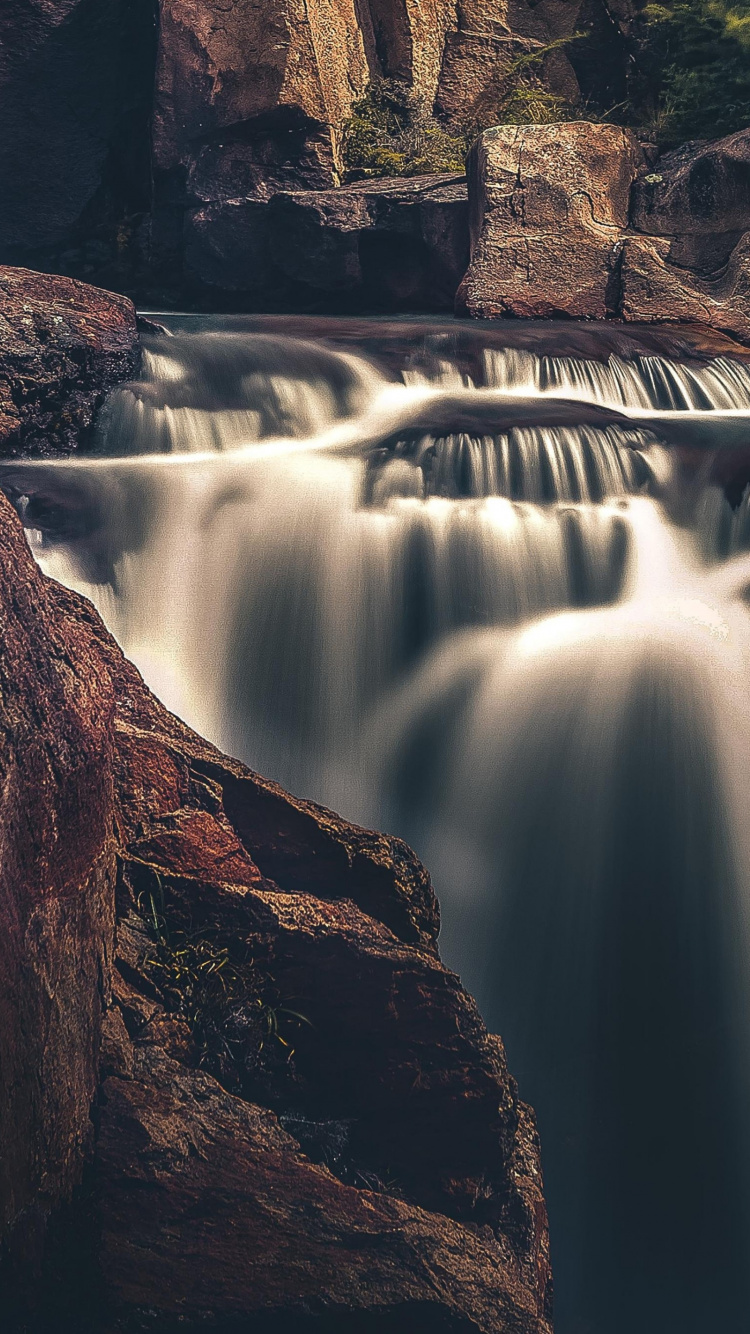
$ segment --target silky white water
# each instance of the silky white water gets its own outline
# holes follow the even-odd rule
[[[745,1330],[748,1280],[750,1116],[750,612],[750,500],[732,509],[704,465],[676,445],[683,423],[727,450],[750,438],[750,376],[742,364],[724,360],[683,366],[660,359],[587,361],[487,349],[483,386],[445,359],[428,374],[405,363],[398,377],[371,358],[304,339],[183,330],[153,341],[141,383],[114,393],[102,417],[97,458],[62,464],[3,464],[0,483],[13,496],[43,568],[89,595],[156,692],[193,726],[292,790],[406,837],[429,864],[442,905],[442,953],[478,997],[487,1021],[506,1039],[511,1067],[539,1116],[552,1229],[558,1334],[691,1334]],[[628,412],[585,418],[590,404]]]

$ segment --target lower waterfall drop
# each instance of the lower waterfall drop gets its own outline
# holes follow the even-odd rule
[[[732,507],[712,480],[713,445],[743,446],[750,417],[750,373],[727,358],[690,366],[653,357],[601,361],[488,349],[473,379],[447,356],[452,332],[429,332],[396,374],[377,354],[378,323],[369,330],[366,356],[318,342],[234,327],[191,333],[176,316],[174,336],[153,337],[142,381],[113,393],[101,418],[95,458],[1,465],[0,484],[13,497],[43,568],[88,595],[157,693],[192,726],[293,791],[407,838],[428,864],[442,906],[442,954],[474,992],[490,1026],[502,1034],[522,1094],[538,1112],[551,1222],[558,1334],[742,1334],[750,1296],[750,782],[750,651],[748,494]],[[421,373],[430,339],[441,349],[438,373]]]

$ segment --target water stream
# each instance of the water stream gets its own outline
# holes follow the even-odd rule
[[[575,357],[482,345],[479,333],[459,356],[451,330],[428,325],[395,356],[373,321],[366,342],[234,319],[163,317],[168,332],[148,338],[142,379],[109,397],[92,456],[74,462],[0,465],[0,484],[14,498],[41,566],[89,596],[161,699],[200,731],[294,791],[407,837],[430,867],[443,908],[442,954],[476,994],[488,1023],[502,1032],[522,1094],[538,1110],[552,1226],[557,1334],[738,1334],[746,1330],[750,1277],[750,612],[750,491],[742,491],[750,433],[750,367],[731,358]],[[735,457],[733,505],[717,483]]]

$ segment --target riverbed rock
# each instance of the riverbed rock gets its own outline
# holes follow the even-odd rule
[[[289,795],[202,740],[158,704],[87,601],[40,574],[9,503],[0,497],[0,610],[4,621],[0,721],[4,742],[0,1045],[3,1064],[0,1129],[11,1150],[0,1173],[0,1215],[7,1263],[0,1267],[0,1298],[20,1322],[78,1329],[84,1314],[96,1329],[171,1331],[175,1326],[252,1321],[255,1329],[314,1331],[472,1329],[488,1334],[549,1334],[550,1286],[545,1213],[534,1119],[518,1100],[499,1039],[488,1034],[474,1004],[437,955],[438,911],[426,872],[405,845]],[[154,970],[161,921],[184,939],[227,949],[273,987],[278,1023],[289,1005],[302,1014],[292,1065],[279,1045],[263,1060],[247,1029],[233,1030],[231,1062],[209,1070],[190,1023]]]
[[[473,146],[467,164],[470,204],[471,262],[457,295],[458,311],[482,317],[515,316],[545,318],[561,316],[602,319],[617,312],[619,266],[628,213],[631,186],[643,159],[633,134],[618,127],[577,122],[563,125],[503,126],[484,132]]]
[[[135,310],[128,299],[64,277],[41,274],[20,268],[0,267],[0,455],[53,457],[67,454],[86,443],[97,408],[111,388],[134,375],[141,359]]]

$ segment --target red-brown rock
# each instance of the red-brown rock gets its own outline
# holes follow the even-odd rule
[[[0,267],[0,457],[66,455],[86,441],[97,409],[113,385],[136,374],[140,353],[135,311],[128,299],[63,277],[36,273],[25,269]]]
[[[88,1191],[65,1220],[69,1324],[74,1327],[82,1295],[95,1302],[97,1329],[130,1329],[172,1330],[175,1322],[254,1321],[257,1328],[320,1329],[314,1317],[339,1318],[342,1332],[367,1319],[379,1330],[476,1330],[486,1334],[548,1334],[550,1290],[546,1224],[534,1122],[518,1101],[499,1039],[489,1036],[471,999],[436,957],[437,910],[427,874],[399,840],[353,827],[330,812],[287,795],[200,739],[155,701],[85,600],[44,578],[34,564],[12,508],[0,499],[0,609],[6,629],[0,675],[4,747],[0,1043],[3,1071],[0,1132],[12,1149],[0,1177],[3,1240],[15,1250],[12,1275],[34,1274],[27,1222],[36,1216],[38,1243],[45,1216],[69,1198],[89,1161]],[[202,1068],[187,1016],[176,1010],[149,962],[155,947],[147,925],[156,897],[171,929],[227,944],[308,1019],[293,1064],[255,1080],[253,1097],[230,1081],[224,1088]],[[27,1316],[35,1296],[59,1300],[45,1278],[20,1297]],[[345,1148],[329,1158],[319,1147],[332,1125]],[[103,1084],[96,1090],[101,1031]],[[77,1276],[84,1254],[91,1271]]]

